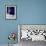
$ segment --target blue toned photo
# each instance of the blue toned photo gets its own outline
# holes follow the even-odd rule
[[[16,6],[8,5],[10,6],[6,6],[6,19],[16,19]]]

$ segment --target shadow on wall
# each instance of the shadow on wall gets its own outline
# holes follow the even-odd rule
[[[46,46],[46,42],[44,41],[45,42],[41,41],[34,41],[32,42],[31,40],[25,41],[21,40],[20,45],[21,46]]]

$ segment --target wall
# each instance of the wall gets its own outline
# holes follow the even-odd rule
[[[8,41],[7,37],[10,32],[14,32],[15,31],[17,35],[18,30],[17,29],[17,25],[20,24],[46,24],[46,0],[0,0],[0,44],[7,44],[8,42]],[[14,4],[17,6],[17,19],[15,20],[5,20],[5,3],[6,5],[11,4],[11,5]],[[16,42],[17,44],[17,40],[16,38]]]
[[[24,1],[20,1],[20,10],[21,8],[20,13],[21,13],[20,15],[21,19],[20,17],[20,23],[23,24],[46,24],[46,0],[24,0],[26,1],[22,0]]]
[[[14,4],[12,5],[17,5],[17,1],[9,0],[0,0],[0,44],[6,44],[10,41],[8,39],[8,34],[11,32],[16,32],[16,35],[18,31],[17,30],[17,25],[19,21],[18,22],[19,18],[18,17],[20,16],[17,15],[17,19],[15,20],[5,20],[5,5],[12,4],[10,5]],[[18,43],[17,38],[15,42],[17,43],[17,41]]]

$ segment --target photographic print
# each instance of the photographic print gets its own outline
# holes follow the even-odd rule
[[[14,5],[15,6],[11,5],[9,5],[7,6],[6,4],[6,19],[16,19],[16,6]]]

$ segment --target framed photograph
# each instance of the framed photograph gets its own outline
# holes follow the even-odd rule
[[[5,18],[8,19],[16,19],[16,5],[6,5],[6,14]]]

